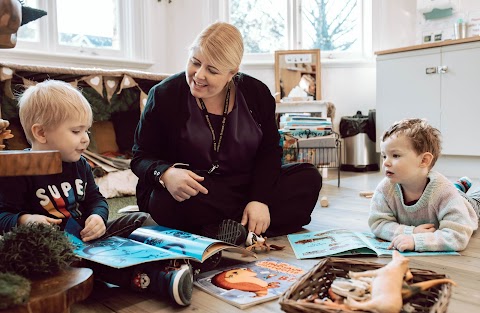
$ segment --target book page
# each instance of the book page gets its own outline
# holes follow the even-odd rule
[[[360,254],[357,249],[361,249],[362,254],[366,254],[368,246],[353,232],[343,229],[331,229],[333,230],[311,232],[299,234],[291,234],[287,236],[297,258],[298,259],[314,258],[327,256],[331,256],[339,254],[344,255]],[[370,250],[370,254],[374,253]]]
[[[122,268],[147,262],[184,258],[184,256],[167,250],[164,250],[129,239],[116,236],[85,242],[80,239],[80,232],[83,227],[73,218],[69,218],[65,226],[64,230],[68,238],[74,247],[74,254],[81,258],[116,268]]]
[[[199,261],[203,261],[203,257],[206,250],[215,243],[221,243],[221,241],[183,231],[177,230],[162,226],[145,226],[135,230],[128,238],[150,245],[188,257],[193,258]]]
[[[186,257],[170,251],[164,250],[129,239],[116,236],[109,237],[109,238],[85,242],[71,234],[67,233],[69,239],[75,247],[74,254],[81,258],[116,268],[122,268],[147,262],[164,260],[185,258]]]
[[[267,259],[251,262],[238,264],[216,269],[210,272],[202,273],[195,277],[195,285],[204,291],[226,302],[243,309],[251,306],[278,298],[294,283],[307,271],[303,268],[284,260],[280,260],[275,258],[267,258]]]
[[[162,226],[145,226],[135,230],[128,238],[164,249],[202,262],[214,254],[220,251],[225,250],[234,252],[249,256],[255,256],[255,253],[249,251],[244,248],[218,240]]]

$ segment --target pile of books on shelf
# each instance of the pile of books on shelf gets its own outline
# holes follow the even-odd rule
[[[311,116],[311,113],[285,113],[280,118],[280,129],[286,132],[290,132],[295,136],[313,136],[315,137],[328,135],[332,133],[332,123],[330,118],[326,117],[319,117]],[[305,130],[310,130],[306,133]]]

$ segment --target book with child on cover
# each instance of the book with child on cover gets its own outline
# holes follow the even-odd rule
[[[304,259],[331,256],[375,255],[379,257],[391,257],[394,250],[388,249],[390,242],[376,237],[371,232],[356,232],[345,229],[330,229],[332,230],[310,232],[297,234],[291,234],[287,236],[297,259]],[[461,255],[457,252],[449,252],[445,251],[435,252],[423,252],[409,251],[400,253],[405,256],[424,256],[447,255]]]
[[[161,226],[145,226],[137,229],[127,238],[116,236],[87,242],[83,242],[80,238],[79,234],[81,227],[74,219],[70,218],[65,228],[68,237],[75,247],[74,252],[78,257],[115,268],[123,268],[143,263],[155,261],[175,259],[188,259],[200,262],[204,261],[216,253],[223,250],[239,253],[246,256],[255,256],[255,253],[249,251],[244,248],[218,240],[182,231]]]
[[[242,309],[261,303],[276,299],[304,274],[306,270],[287,261],[274,258],[267,258],[262,260],[221,267],[214,270],[197,275],[194,282],[195,286],[208,293],[230,304]]]

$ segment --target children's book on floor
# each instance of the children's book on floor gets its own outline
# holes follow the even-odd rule
[[[194,282],[195,286],[208,293],[230,304],[242,309],[279,298],[284,292],[306,272],[306,269],[286,261],[274,258],[268,258],[224,267],[219,267],[214,270],[197,275]]]
[[[74,219],[70,218],[65,228],[68,237],[75,247],[74,252],[78,257],[112,267],[117,268],[123,268],[143,263],[155,261],[174,259],[188,259],[203,262],[210,257],[220,251],[224,250],[248,256],[255,257],[255,253],[249,251],[241,247],[221,241],[182,231],[161,226],[145,226],[137,229],[127,238],[115,236],[104,239],[95,240],[90,242],[83,242],[79,235],[81,227]]]
[[[375,237],[371,232],[356,232],[344,229],[330,229],[332,230],[319,231],[297,234],[291,234],[287,236],[297,259],[304,259],[331,256],[375,255],[379,257],[391,257],[394,250],[387,249],[391,242]],[[399,252],[403,255],[408,256],[423,256],[446,255],[461,255],[457,252],[422,252],[410,251],[408,252]]]

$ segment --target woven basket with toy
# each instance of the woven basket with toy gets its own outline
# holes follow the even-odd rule
[[[339,312],[373,312],[382,313],[413,312],[446,312],[451,294],[451,286],[456,284],[446,276],[429,270],[413,269],[408,268],[408,258],[403,257],[400,253],[394,251],[392,261],[386,265],[371,262],[334,257],[326,258],[322,260],[287,290],[280,298],[280,306],[285,312],[296,313],[324,312],[328,313]]]

